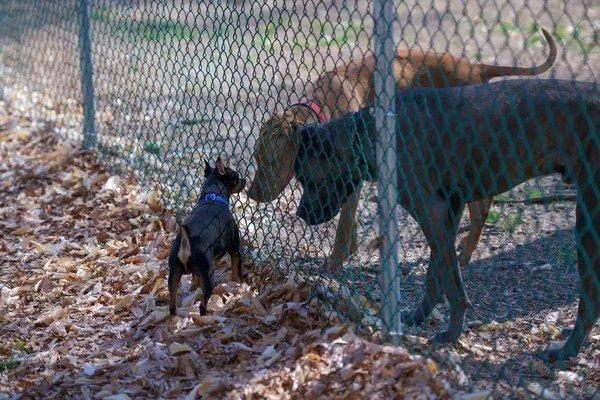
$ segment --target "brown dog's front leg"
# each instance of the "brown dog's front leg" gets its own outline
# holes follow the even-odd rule
[[[435,267],[437,278],[450,305],[450,322],[447,330],[436,334],[432,341],[439,343],[446,343],[455,342],[461,334],[463,329],[465,312],[470,303],[466,294],[454,245],[459,221],[464,205],[456,205],[452,207],[444,202],[440,201],[429,205],[429,217],[422,226],[424,234],[431,248],[431,261]],[[425,221],[421,217],[419,221]]]
[[[170,299],[170,315],[175,317],[176,313],[176,306],[177,294],[181,279],[182,275],[181,271],[177,270],[170,270],[168,278],[168,284]]]
[[[470,228],[468,234],[461,241],[458,247],[459,254],[458,259],[461,267],[466,267],[469,263],[479,241],[484,226],[487,219],[492,202],[492,198],[484,200],[470,203],[468,205],[470,220]]]
[[[327,264],[327,270],[331,272],[337,271],[348,257],[356,252],[357,248],[357,236],[355,218],[360,195],[361,186],[358,186],[347,202],[342,205],[332,253]]]

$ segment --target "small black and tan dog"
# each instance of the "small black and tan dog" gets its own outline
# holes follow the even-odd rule
[[[214,287],[214,269],[213,262],[223,257],[225,253],[229,254],[231,259],[233,280],[240,282],[244,279],[239,251],[240,243],[239,229],[229,208],[229,197],[233,194],[238,193],[245,188],[245,179],[239,177],[239,173],[227,167],[221,157],[217,157],[216,168],[211,168],[209,164],[205,165],[205,182],[198,200],[186,223],[182,225],[173,245],[169,258],[169,273],[168,284],[170,296],[170,315],[176,315],[176,303],[177,293],[182,275],[192,273],[192,289],[202,286],[203,290],[203,295],[200,307],[200,314],[205,316],[207,309],[207,304]]]

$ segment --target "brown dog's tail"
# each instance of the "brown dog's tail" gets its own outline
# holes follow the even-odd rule
[[[557,52],[557,48],[554,40],[551,35],[546,29],[542,28],[542,32],[550,48],[550,52],[546,61],[541,65],[533,67],[521,67],[505,66],[489,65],[485,64],[481,66],[482,70],[482,76],[484,81],[487,81],[493,78],[504,76],[534,76],[545,72],[550,69],[556,60]]]

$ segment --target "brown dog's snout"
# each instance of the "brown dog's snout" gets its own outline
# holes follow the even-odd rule
[[[255,176],[253,180],[251,181],[250,186],[247,191],[248,197],[257,202],[261,203],[273,201],[277,197],[280,192],[277,188],[270,186],[265,184],[266,180],[266,174],[261,171],[257,171]]]
[[[256,201],[261,201],[262,197],[261,192],[262,192],[260,184],[258,184],[256,180],[255,180],[251,182],[250,186],[247,191],[248,197]]]

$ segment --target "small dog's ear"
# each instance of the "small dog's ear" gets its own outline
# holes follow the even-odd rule
[[[226,173],[226,167],[225,162],[221,156],[220,155],[217,159],[216,163],[216,167],[218,171],[221,175],[225,175]]]
[[[205,171],[204,169],[205,178],[207,178],[213,171],[208,161],[205,161]]]
[[[179,228],[179,234],[181,238],[180,243],[178,254],[178,258],[182,264],[186,267],[191,256],[191,248],[189,234],[189,230],[187,226],[181,225]]]

